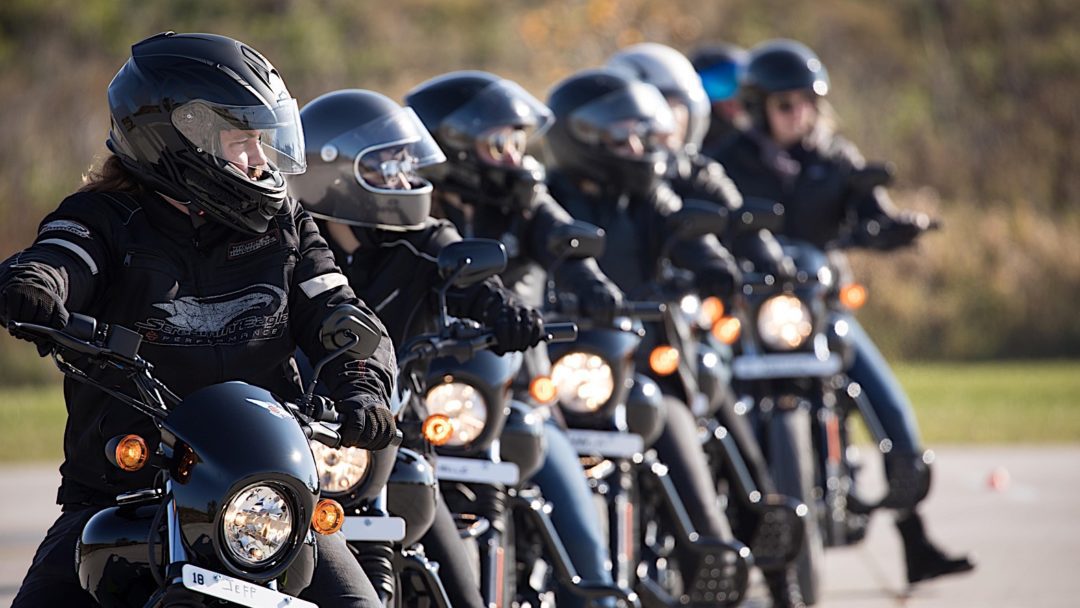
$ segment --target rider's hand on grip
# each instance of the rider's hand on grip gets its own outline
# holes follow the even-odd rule
[[[581,307],[583,314],[601,323],[610,323],[618,313],[622,300],[622,294],[616,287],[602,283],[597,283],[588,291],[581,295]]]
[[[510,304],[506,306],[500,311],[493,324],[496,343],[491,350],[496,354],[503,354],[507,352],[522,351],[538,344],[544,338],[543,323],[542,318],[537,311],[532,308]]]
[[[719,262],[710,264],[698,269],[695,273],[695,285],[703,296],[713,296],[723,299],[730,297],[735,291],[741,279],[737,268],[728,264]]]
[[[344,410],[339,431],[344,446],[376,450],[385,448],[399,438],[394,417],[388,408],[384,406],[366,403],[352,407],[346,402],[340,406]]]
[[[12,321],[47,326],[61,330],[67,323],[70,314],[56,295],[38,286],[27,283],[16,283],[7,285],[0,294],[0,321],[5,327]],[[48,344],[44,341],[34,340],[42,357],[48,352]]]

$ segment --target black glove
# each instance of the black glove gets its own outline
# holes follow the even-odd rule
[[[6,329],[9,322],[14,321],[39,325],[62,329],[68,323],[69,313],[56,295],[40,287],[29,283],[14,283],[7,286],[0,294],[0,321]],[[45,340],[34,340],[40,356],[46,356],[52,347]]]
[[[377,405],[365,400],[358,403],[356,399],[348,399],[338,404],[338,409],[344,411],[339,431],[343,446],[363,448],[370,450],[378,450],[389,446],[397,431],[395,419],[389,409],[382,405]]]
[[[734,294],[737,286],[741,280],[737,269],[723,263],[713,263],[696,270],[694,282],[702,297],[713,296],[723,299],[727,298]]]
[[[515,351],[523,351],[539,343],[544,335],[542,318],[536,310],[528,307],[512,304],[508,304],[501,308],[492,323],[496,339],[496,345],[490,350],[499,355]]]
[[[602,282],[592,284],[591,289],[582,294],[580,298],[581,311],[585,315],[601,323],[610,323],[617,314],[623,298],[620,290],[616,287]]]
[[[903,211],[894,218],[884,218],[880,220],[870,220],[861,225],[859,230],[855,235],[856,244],[886,251],[901,248],[909,245],[924,232],[937,225],[926,213],[907,211]]]
[[[14,283],[8,285],[0,294],[0,321],[6,327],[9,322],[14,321],[46,326],[61,329],[67,324],[69,313],[56,295],[38,286],[28,283]]]

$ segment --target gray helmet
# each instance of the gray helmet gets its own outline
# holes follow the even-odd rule
[[[709,126],[711,107],[701,80],[690,61],[680,52],[670,47],[655,43],[641,43],[623,49],[611,57],[607,63],[607,67],[627,73],[633,77],[656,87],[670,103],[682,104],[688,112],[688,122],[684,145],[691,153],[699,150]]]
[[[417,173],[420,168],[446,161],[445,156],[413,111],[378,93],[350,88],[324,94],[303,107],[299,114],[303,123],[309,170],[289,181],[290,191],[313,216],[356,226],[400,231],[419,228],[430,214],[432,184]]]

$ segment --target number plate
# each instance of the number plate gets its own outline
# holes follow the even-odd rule
[[[451,457],[439,455],[436,459],[436,475],[439,480],[473,483],[501,484],[508,486],[516,486],[519,481],[519,471],[516,464],[507,462],[501,463],[494,463],[486,460]]]
[[[190,564],[185,564],[182,569],[183,583],[186,588],[220,599],[252,608],[278,608],[289,607],[318,608],[315,604],[245,581],[198,567]]]
[[[600,456],[610,458],[630,458],[642,452],[644,447],[642,437],[632,433],[612,431],[600,431],[576,429],[568,429],[566,434],[579,455],[585,455]]]
[[[831,353],[827,359],[820,359],[812,353],[789,353],[791,354],[747,355],[735,357],[732,363],[733,377],[742,380],[755,380],[806,377],[827,377],[841,372],[844,365],[840,356]]]
[[[405,521],[399,517],[374,517],[348,516],[341,530],[348,541],[365,541],[369,542],[380,541],[398,542],[404,538],[406,530]]]

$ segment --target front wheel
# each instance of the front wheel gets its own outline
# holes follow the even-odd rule
[[[787,410],[775,410],[766,427],[767,457],[770,469],[779,493],[799,500],[810,509],[805,520],[805,533],[802,549],[795,563],[799,588],[804,602],[808,605],[816,603],[819,597],[822,572],[824,565],[824,548],[820,525],[820,499],[815,495],[816,459],[813,451],[810,409],[804,404]]]

